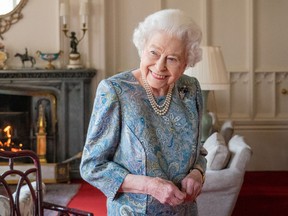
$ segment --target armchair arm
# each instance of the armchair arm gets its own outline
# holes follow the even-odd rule
[[[62,216],[74,215],[77,216],[93,216],[94,214],[90,212],[85,211],[72,208],[70,208],[54,204],[46,202],[43,202],[43,209],[46,209],[55,211],[59,212],[59,215]]]
[[[219,170],[206,170],[206,181],[203,187],[203,191],[210,191],[233,190],[237,186],[242,185],[246,167],[251,157],[252,153],[250,146],[248,146],[242,136],[236,135],[231,138],[228,144],[231,155],[230,161],[225,169]]]
[[[236,187],[240,185],[242,185],[244,173],[239,172],[237,169],[227,168],[226,169],[218,170],[207,170],[206,173],[206,178],[205,182],[203,186],[202,192],[209,191],[209,192],[216,191],[229,191]]]

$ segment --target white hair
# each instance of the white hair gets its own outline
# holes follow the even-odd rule
[[[153,33],[156,32],[163,31],[182,40],[186,47],[187,62],[187,67],[194,65],[201,60],[202,56],[202,51],[200,47],[200,43],[202,38],[202,34],[201,30],[197,24],[192,20],[192,18],[184,14],[181,10],[177,9],[165,9],[152,14],[146,17],[144,21],[139,23],[138,27],[134,31],[133,38],[133,42],[136,47],[138,51],[139,56],[141,57],[143,49]]]

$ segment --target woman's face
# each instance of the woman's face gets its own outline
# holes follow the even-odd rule
[[[160,91],[161,89],[165,91],[167,90],[169,86],[177,80],[183,74],[186,67],[186,59],[185,46],[183,42],[179,39],[168,34],[163,32],[158,32],[153,34],[150,39],[147,43],[142,53],[140,67],[141,73],[146,79],[148,83],[152,88],[152,89]]]

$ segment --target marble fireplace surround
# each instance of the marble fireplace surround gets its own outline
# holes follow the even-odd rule
[[[21,69],[17,70],[0,70],[0,94],[22,95],[35,97],[38,99],[48,99],[57,112],[51,121],[55,124],[52,141],[46,143],[52,146],[47,146],[47,154],[48,162],[55,163],[59,163],[74,156],[82,150],[84,144],[91,111],[90,90],[90,82],[96,73],[96,69],[74,69],[72,70],[66,69],[44,70],[34,69]],[[71,170],[72,174],[78,175],[79,171],[77,160],[75,164],[71,163]]]

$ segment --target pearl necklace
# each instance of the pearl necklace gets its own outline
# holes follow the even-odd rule
[[[173,91],[174,84],[170,85],[168,91],[166,98],[163,104],[162,105],[158,105],[152,93],[152,89],[151,88],[144,77],[142,75],[142,79],[144,86],[144,88],[151,106],[155,112],[157,114],[161,116],[165,115],[167,112],[169,108],[171,102],[172,96],[172,89]]]

